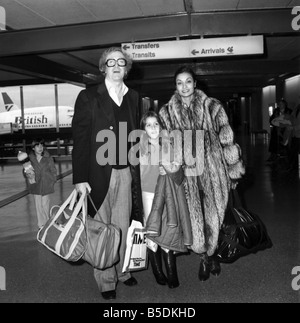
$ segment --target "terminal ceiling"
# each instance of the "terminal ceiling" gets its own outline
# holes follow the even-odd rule
[[[129,85],[137,89],[142,95],[165,102],[174,90],[173,75],[178,66],[188,63],[194,68],[199,77],[201,85],[207,89],[210,95],[223,99],[231,98],[234,94],[249,95],[264,86],[277,84],[281,79],[300,73],[300,32],[292,28],[292,21],[296,16],[292,14],[292,8],[300,5],[300,0],[0,0],[0,4],[6,11],[6,30],[0,31],[0,86],[25,85],[30,84],[64,82],[89,86],[102,81],[98,68],[99,57],[104,50],[111,46],[118,46],[126,42],[143,42],[179,40],[237,36],[264,35],[264,54],[259,56],[248,56],[198,59],[156,60],[135,63],[127,81]]]

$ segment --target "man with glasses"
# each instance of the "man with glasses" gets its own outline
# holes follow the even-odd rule
[[[109,300],[116,298],[116,287],[119,280],[129,287],[137,284],[136,279],[128,272],[122,274],[122,269],[126,247],[126,240],[132,209],[132,177],[128,159],[129,144],[128,135],[131,131],[137,128],[139,99],[138,93],[126,86],[124,80],[132,66],[132,60],[124,54],[120,48],[112,47],[103,52],[99,62],[99,69],[105,77],[104,83],[80,92],[75,104],[75,111],[72,123],[72,128],[74,144],[72,153],[73,173],[73,182],[80,193],[89,192],[98,212],[89,204],[88,210],[90,215],[106,223],[110,222],[121,229],[121,241],[119,251],[120,260],[115,266],[102,270],[94,269],[94,276],[104,299]],[[107,133],[112,134],[115,140],[111,141]]]

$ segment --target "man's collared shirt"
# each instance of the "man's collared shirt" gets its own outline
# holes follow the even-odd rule
[[[123,81],[122,88],[122,97],[120,101],[119,100],[118,96],[116,92],[115,85],[114,87],[113,83],[106,79],[105,80],[105,84],[107,89],[110,96],[116,104],[120,107],[122,103],[124,97],[128,91],[128,87],[126,86],[124,82]]]

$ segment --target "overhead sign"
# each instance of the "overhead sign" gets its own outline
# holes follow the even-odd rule
[[[132,59],[136,61],[157,60],[170,59],[191,58],[212,57],[227,56],[250,55],[256,55],[263,54],[264,52],[263,36],[257,36],[226,37],[222,38],[198,39],[176,41],[148,42],[126,43],[122,43],[122,50],[131,56]]]

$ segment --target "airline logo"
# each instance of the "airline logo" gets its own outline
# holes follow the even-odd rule
[[[25,113],[24,120],[25,127],[29,128],[36,127],[41,127],[39,128],[47,127],[48,123],[48,121],[47,117],[43,114],[28,114]],[[21,116],[16,116],[15,119],[15,123],[19,124],[21,126],[23,120]]]
[[[22,129],[22,125],[24,121],[25,129],[56,128],[56,110],[55,106],[49,106],[30,108],[24,109],[24,116],[22,116],[21,109],[15,104],[13,102],[7,93],[2,93],[3,100],[4,102],[5,112],[0,113],[0,123],[8,123],[17,124],[19,129]],[[58,111],[59,128],[67,128],[71,127],[71,124],[74,113],[74,109],[69,106],[59,106]]]

